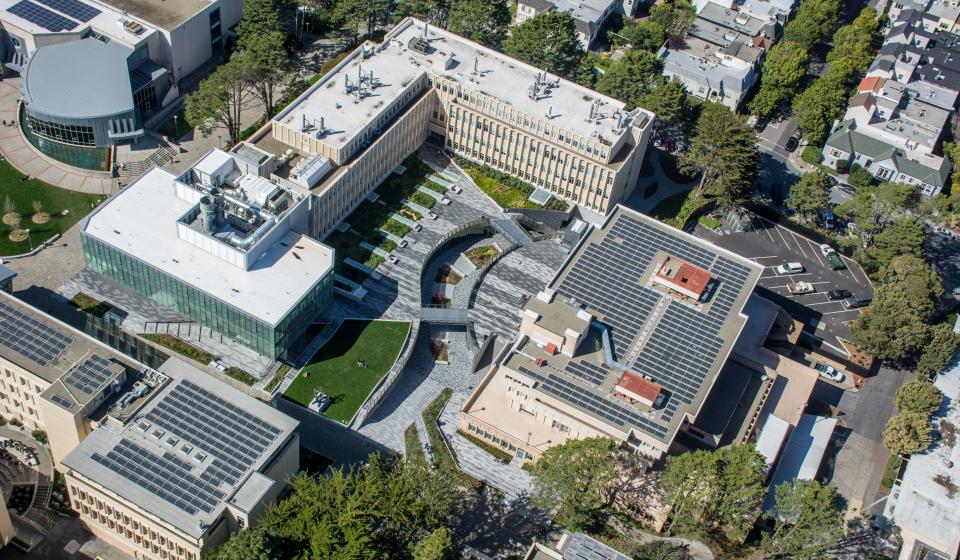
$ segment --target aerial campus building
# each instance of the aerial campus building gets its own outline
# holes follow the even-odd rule
[[[228,29],[240,21],[243,0],[114,0],[104,3],[91,0],[0,0],[0,54],[3,74],[20,73],[23,98],[21,125],[29,141],[43,153],[72,165],[109,172],[111,146],[136,140],[144,135],[144,121],[179,95],[178,82],[220,52]]]
[[[460,414],[460,428],[503,447],[526,459],[536,459],[544,450],[570,439],[607,436],[655,459],[667,453],[680,430],[707,440],[693,425],[748,319],[743,311],[763,268],[755,263],[619,205],[601,227],[587,235],[551,282],[520,310],[521,323],[517,339],[507,347],[465,403]]]
[[[161,366],[156,384],[148,395],[110,409],[97,428],[61,461],[72,506],[91,532],[139,558],[163,558],[171,560],[197,560],[227,539],[232,532],[250,526],[281,493],[288,478],[299,470],[299,439],[295,431],[297,422],[268,405],[230,387],[174,357]]]
[[[0,293],[0,396],[5,417],[22,421],[28,428],[46,431],[54,464],[66,477],[72,507],[92,532],[137,557],[198,560],[203,552],[226,539],[231,531],[249,524],[278,494],[287,478],[298,470],[299,441],[294,420],[174,357],[154,369],[134,360],[5,293]],[[0,511],[0,538],[7,540],[6,524]]]
[[[313,199],[301,186],[281,178],[269,179],[277,159],[243,143],[230,153],[214,149],[179,176],[157,168],[148,172],[117,193],[86,218],[80,234],[87,266],[272,359],[282,355],[333,297],[333,250],[305,235]],[[299,168],[306,174],[323,171],[319,158],[312,158]]]
[[[366,43],[350,54],[250,140],[257,146],[295,164],[302,158],[318,154],[330,160],[330,171],[308,183],[315,198],[308,232],[321,239],[356,207],[404,159],[429,138],[457,154],[522,179],[547,192],[604,214],[631,192],[636,183],[653,124],[653,114],[638,108],[628,112],[623,103],[543,71],[410,17],[391,30],[380,44]]]

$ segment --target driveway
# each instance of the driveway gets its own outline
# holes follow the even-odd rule
[[[763,265],[764,270],[758,283],[757,292],[780,305],[796,319],[804,323],[804,332],[816,342],[843,356],[848,355],[838,338],[852,339],[848,323],[858,318],[859,310],[845,310],[840,302],[827,299],[826,292],[836,289],[845,289],[862,298],[872,298],[872,288],[863,270],[856,262],[844,257],[847,269],[833,271],[827,266],[820,252],[818,243],[766,219],[745,211],[742,216],[731,213],[722,216],[724,224],[718,232],[698,225],[695,231],[696,235]],[[817,289],[814,293],[796,296],[788,294],[787,284],[800,281],[811,283]],[[776,273],[773,267],[787,262],[800,262],[804,267],[804,273],[781,275]]]

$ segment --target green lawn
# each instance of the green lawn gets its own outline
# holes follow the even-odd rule
[[[319,387],[334,400],[324,414],[333,419],[347,424],[376,384],[390,369],[396,360],[409,328],[409,322],[348,320],[344,321],[332,338],[314,355],[310,362],[284,393],[287,398],[307,407],[313,398],[315,388]],[[367,367],[357,365],[362,359]]]
[[[664,221],[675,218],[678,214],[684,202],[688,196],[689,192],[681,192],[663,199],[650,211],[651,216],[659,220]]]
[[[29,251],[31,239],[34,248],[55,234],[64,232],[91,211],[96,203],[104,197],[96,195],[90,195],[57,188],[36,179],[23,180],[24,176],[6,161],[0,161],[0,205],[9,195],[22,219],[20,228],[30,230],[30,239],[15,243],[9,240],[10,226],[0,223],[0,256],[21,254]],[[34,224],[30,218],[34,214],[33,201],[39,201],[42,205],[42,211],[50,214],[50,220],[43,224]],[[70,212],[65,216],[60,215],[63,210]]]

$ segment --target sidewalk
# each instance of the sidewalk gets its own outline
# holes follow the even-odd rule
[[[39,153],[24,137],[18,125],[0,127],[0,153],[17,169],[22,173],[37,178],[54,186],[69,190],[93,194],[108,195],[119,188],[119,179],[107,177],[107,173],[85,172],[67,166]],[[10,123],[16,123],[18,105],[20,97],[20,78],[6,78],[0,82],[0,118]]]

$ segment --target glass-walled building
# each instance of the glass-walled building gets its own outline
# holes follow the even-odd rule
[[[81,236],[87,266],[231,339],[271,358],[280,357],[333,298],[333,249],[297,232],[307,221],[309,196],[280,186],[259,175],[266,172],[219,150],[213,150],[179,178],[161,169],[152,170],[109,199],[87,218]]]

